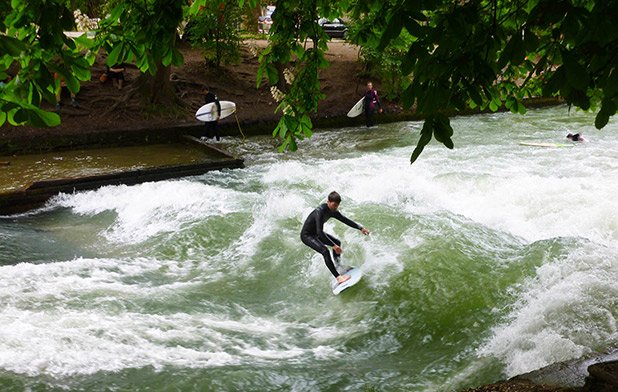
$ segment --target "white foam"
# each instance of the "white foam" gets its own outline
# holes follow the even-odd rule
[[[481,118],[487,126],[467,127],[466,120],[478,125],[477,119],[456,119],[456,148],[451,151],[432,142],[414,165],[408,165],[413,146],[400,147],[419,126],[403,124],[400,129],[383,127],[376,138],[389,147],[372,153],[373,139],[356,129],[315,135],[297,155],[262,152],[271,141],[239,145],[251,158],[243,171],[209,173],[198,178],[124,186],[112,186],[93,191],[60,196],[50,205],[68,207],[74,214],[68,222],[81,224],[80,215],[91,217],[108,212],[102,220],[87,220],[107,241],[96,241],[95,251],[130,254],[125,258],[76,259],[69,262],[0,267],[0,368],[27,374],[72,375],[150,366],[210,367],[274,361],[306,362],[337,357],[346,352],[345,339],[365,334],[361,306],[353,308],[341,297],[333,297],[328,289],[329,274],[321,257],[300,242],[299,232],[305,217],[335,189],[343,195],[342,213],[373,231],[369,238],[337,222],[329,222],[326,229],[343,238],[345,260],[364,269],[364,284],[381,290],[406,266],[401,254],[426,244],[426,239],[442,236],[446,225],[453,232],[477,225],[505,240],[516,238],[518,244],[562,236],[577,241],[582,250],[565,246],[567,257],[540,265],[536,275],[513,290],[514,303],[480,352],[503,360],[510,376],[618,342],[616,331],[618,212],[618,153],[613,129],[591,134],[593,142],[570,149],[530,149],[517,145],[514,135],[522,134],[547,141],[563,137],[564,129],[556,130],[556,122],[510,120],[513,128],[502,126],[506,113]],[[174,304],[206,283],[228,283],[233,277],[293,264],[306,279],[296,285],[306,298],[280,305],[278,314],[266,315],[243,307],[260,299],[244,299],[235,291],[227,303],[224,292],[213,296],[219,303],[201,302],[167,314],[150,314],[144,303]],[[150,239],[172,261],[143,256],[140,245]],[[213,222],[239,217],[246,227],[234,226],[223,239]],[[71,232],[60,214],[58,226],[49,219],[42,224],[51,236]],[[371,346],[381,353],[403,343],[388,336]],[[155,241],[163,233],[178,235],[165,244]],[[482,232],[474,241],[492,241]],[[350,149],[348,141],[362,147],[361,151]],[[276,285],[273,297],[286,289]],[[384,211],[398,221],[392,225]],[[191,233],[192,226],[199,227],[200,233]],[[540,129],[549,123],[555,129]],[[91,243],[81,245],[91,251]]]
[[[168,366],[199,368],[235,365],[248,362],[296,359],[317,356],[324,357],[340,355],[335,348],[302,346],[289,339],[290,330],[309,336],[320,335],[320,328],[278,320],[274,317],[255,316],[238,305],[233,308],[212,304],[212,314],[195,308],[193,313],[174,312],[167,314],[130,311],[136,302],[153,301],[168,302],[199,283],[194,280],[182,284],[182,276],[171,279],[173,283],[153,287],[151,281],[126,283],[131,275],[148,273],[170,262],[138,260],[133,264],[111,259],[103,260],[79,260],[70,262],[41,265],[21,264],[1,268],[0,302],[4,304],[0,317],[0,368],[22,374],[35,375],[44,374],[57,378],[67,376],[150,366],[159,369]],[[174,272],[182,274],[187,273],[181,269]],[[346,334],[345,327],[337,333]]]
[[[94,215],[111,210],[117,214],[116,222],[102,234],[112,242],[138,243],[161,233],[178,231],[184,224],[195,222],[210,216],[223,215],[240,210],[239,199],[242,195],[223,188],[185,180],[179,181],[167,181],[148,183],[132,186],[106,186],[94,191],[82,192],[69,195],[63,194],[55,198],[52,203],[72,209],[75,213],[83,215]]]
[[[481,354],[498,357],[505,362],[507,375],[512,376],[534,370],[550,364],[580,357],[584,354],[618,344],[618,310],[615,300],[618,296],[618,252],[606,248],[603,254],[596,245],[588,244],[564,259],[540,266],[535,277],[526,281],[521,289],[516,302],[505,323],[495,328],[492,337],[481,350]]]

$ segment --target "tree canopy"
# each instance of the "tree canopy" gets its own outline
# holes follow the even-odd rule
[[[282,140],[281,149],[296,150],[298,140],[312,135],[311,115],[315,114],[322,95],[318,78],[319,70],[329,65],[324,56],[329,38],[316,22],[318,18],[344,16],[355,23],[349,41],[378,53],[392,53],[401,72],[401,100],[425,118],[419,141],[410,159],[414,162],[427,144],[434,139],[453,149],[450,114],[468,108],[497,110],[503,106],[515,113],[525,113],[524,98],[538,96],[561,96],[570,105],[587,110],[596,110],[595,126],[602,129],[615,113],[618,102],[618,29],[612,24],[618,15],[617,1],[568,0],[348,0],[277,0],[267,48],[262,53],[257,85],[267,79],[280,103],[281,119],[273,134]],[[0,82],[0,123],[54,126],[60,122],[58,115],[39,109],[43,100],[52,101],[63,78],[71,92],[77,92],[81,81],[89,80],[95,52],[101,47],[109,51],[108,63],[131,61],[145,74],[157,75],[159,69],[183,62],[176,45],[175,35],[184,11],[193,16],[214,0],[197,0],[189,7],[175,0],[148,0],[119,2],[101,24],[93,41],[84,36],[73,41],[62,33],[74,27],[74,20],[65,0],[13,0],[0,4]],[[250,5],[257,6],[258,0],[250,0]],[[238,0],[241,8],[247,1]]]
[[[302,22],[303,15],[337,15],[346,13],[361,26],[350,38],[356,44],[384,52],[404,33],[411,43],[401,59],[401,70],[405,76],[402,99],[405,106],[412,107],[426,118],[416,147],[411,156],[411,163],[416,160],[426,145],[434,138],[449,148],[453,148],[452,133],[448,114],[468,108],[497,110],[503,106],[515,113],[525,113],[523,98],[538,96],[562,96],[568,104],[586,110],[599,108],[594,125],[601,130],[615,113],[618,100],[618,29],[611,23],[618,14],[616,1],[550,0],[377,0],[328,2],[318,0],[297,3],[279,0],[274,14],[270,48],[264,55],[263,67],[267,69],[271,84],[279,81],[272,64],[290,62],[290,54],[295,54],[305,68],[322,66],[326,38],[320,32]],[[278,128],[285,145],[295,149],[295,139],[302,139],[308,132],[307,111],[314,110],[302,100],[300,106],[294,98],[295,92],[292,97],[284,96],[282,102],[290,116],[283,116]],[[288,90],[302,89],[320,91],[312,75],[311,83],[299,78]],[[307,50],[300,46],[308,36],[313,40],[313,46]],[[297,13],[299,24],[289,17]],[[291,36],[292,30],[297,32],[295,39]],[[277,16],[280,6],[284,11]]]

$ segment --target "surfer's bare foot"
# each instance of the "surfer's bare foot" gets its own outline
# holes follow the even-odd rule
[[[339,284],[344,282],[350,279],[351,277],[348,275],[339,275],[336,279]]]

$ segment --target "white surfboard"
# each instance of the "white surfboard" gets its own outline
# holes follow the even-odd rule
[[[359,268],[355,267],[346,267],[350,269],[342,275],[348,275],[351,277],[347,281],[338,284],[334,277],[331,285],[333,294],[336,295],[358,283],[362,277],[362,272]]]
[[[570,147],[574,146],[572,144],[554,143],[550,143],[530,142],[519,142],[519,145],[525,146],[542,147],[556,148],[561,147]]]
[[[205,122],[213,121],[217,120],[217,108],[215,102],[210,103],[206,104],[199,108],[196,113],[195,116],[197,120]],[[225,118],[236,112],[236,103],[229,101],[220,101],[221,111],[220,119]]]
[[[364,97],[363,97],[353,106],[347,114],[347,116],[352,118],[358,116],[363,113],[363,107]]]

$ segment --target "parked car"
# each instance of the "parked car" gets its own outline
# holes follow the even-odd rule
[[[318,21],[318,25],[320,25],[324,30],[326,34],[333,38],[345,38],[348,29],[344,22],[340,18],[336,18],[332,20],[325,18],[320,18]]]
[[[272,15],[274,12],[276,8],[275,6],[266,6],[264,15],[258,17],[258,32],[261,33],[268,34],[271,27],[273,23],[272,19]]]
[[[258,18],[258,32],[261,33],[268,34],[273,22],[270,16],[261,16],[259,17]]]

